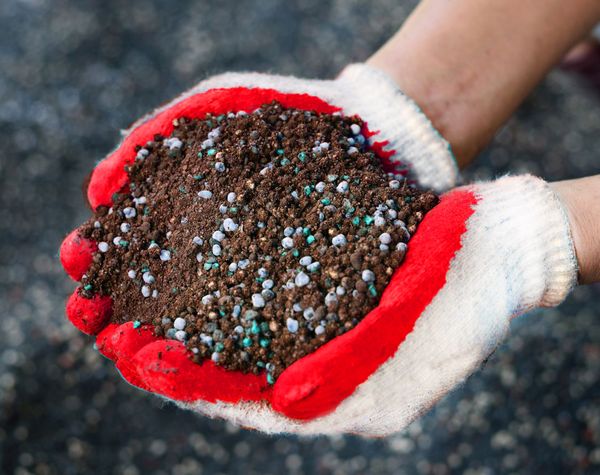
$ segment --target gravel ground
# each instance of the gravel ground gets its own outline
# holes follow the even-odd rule
[[[118,131],[144,112],[211,73],[234,69],[250,69],[331,78],[346,62],[364,59],[400,25],[414,3],[395,0],[361,1],[226,0],[197,2],[160,0],[130,1],[104,0],[3,0],[0,4],[0,378],[0,473],[5,474],[263,474],[386,474],[600,473],[600,358],[599,287],[579,288],[560,308],[537,312],[515,321],[512,335],[484,368],[403,433],[386,439],[269,437],[183,412],[125,384],[107,362],[93,350],[91,340],[72,329],[63,316],[63,302],[74,286],[60,270],[56,251],[63,236],[88,215],[81,196],[81,182],[94,163],[113,147]],[[563,72],[553,72],[531,97],[471,171],[469,177],[488,178],[509,171],[529,171],[553,179],[600,173],[600,105],[593,94]]]

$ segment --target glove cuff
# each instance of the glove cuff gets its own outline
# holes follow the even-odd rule
[[[518,314],[538,306],[556,306],[562,302],[576,283],[578,268],[567,214],[559,198],[546,182],[530,175],[514,177],[505,177],[489,184],[475,185],[475,192],[480,199],[476,213],[482,227],[486,228],[485,237],[496,241],[492,252],[502,254],[503,265],[506,270],[507,287],[517,300],[513,302]]]
[[[370,130],[381,132],[381,140],[390,141],[386,149],[396,151],[390,160],[402,162],[408,165],[411,173],[421,186],[439,192],[445,191],[455,186],[459,177],[458,168],[449,143],[442,137],[416,103],[401,91],[393,80],[381,71],[365,64],[351,64],[344,69],[336,81],[340,83],[344,92],[349,93],[343,100],[346,109],[356,111],[363,117],[367,119]]]

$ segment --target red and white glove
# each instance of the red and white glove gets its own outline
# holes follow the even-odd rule
[[[473,372],[505,336],[511,317],[535,307],[558,305],[576,282],[577,266],[567,218],[561,202],[544,181],[525,175],[453,190],[442,196],[440,204],[428,213],[411,239],[404,263],[397,269],[379,303],[354,329],[337,337],[287,368],[271,386],[265,376],[229,371],[207,360],[201,366],[190,361],[183,343],[154,336],[153,327],[110,324],[111,302],[109,297],[82,298],[76,291],[67,304],[67,313],[72,323],[84,332],[97,335],[97,348],[115,363],[122,376],[132,384],[165,397],[190,410],[264,431],[314,434],[351,432],[369,435],[385,435],[400,430]],[[87,193],[91,206],[110,205],[112,195],[128,183],[124,165],[135,160],[135,145],[145,143],[157,133],[167,137],[173,129],[172,120],[183,116],[191,118],[242,110],[249,112],[275,99],[287,107],[360,116],[366,123],[371,143],[388,169],[406,173],[423,187],[443,191],[453,186],[458,174],[447,144],[413,102],[380,73],[364,65],[351,65],[334,81],[316,81],[257,74],[226,74],[206,80],[170,104],[137,122],[114,153],[96,167]],[[62,242],[61,259],[67,272],[77,281],[88,270],[96,245],[79,237],[76,229]],[[401,169],[400,159],[409,167]]]

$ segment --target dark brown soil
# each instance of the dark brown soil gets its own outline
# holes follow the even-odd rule
[[[251,114],[234,114],[197,120],[179,119],[170,138],[159,137],[138,149],[138,159],[128,170],[131,181],[128,192],[115,195],[112,209],[100,208],[84,227],[84,234],[100,243],[92,267],[82,282],[84,295],[100,293],[114,298],[114,323],[131,321],[154,324],[157,334],[184,341],[196,362],[209,358],[228,369],[259,373],[265,369],[270,382],[295,361],[353,327],[376,306],[396,267],[402,262],[409,239],[424,216],[439,201],[433,193],[420,191],[383,171],[375,154],[366,147],[360,119],[285,109],[274,102]]]

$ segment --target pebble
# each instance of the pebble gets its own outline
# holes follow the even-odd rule
[[[142,278],[145,283],[150,284],[154,283],[155,281],[155,279],[153,275],[148,271],[147,271],[142,274]]]
[[[243,259],[239,261],[238,262],[238,267],[241,269],[245,269],[250,263],[249,259]]]
[[[257,270],[257,273],[260,278],[266,278],[269,274],[268,270],[266,268],[262,267]]]
[[[171,150],[176,149],[178,149],[182,147],[183,143],[179,138],[173,137],[174,138],[169,138],[165,139],[163,143]]]
[[[349,187],[349,186],[348,182],[344,180],[339,183],[336,188],[336,191],[340,193],[345,193],[348,191]]]
[[[134,270],[129,270],[127,274],[130,279],[134,279],[137,275],[137,272]]]
[[[121,222],[120,228],[121,232],[126,233],[130,231],[131,227],[132,226],[128,223],[124,222],[122,224]]]
[[[234,203],[236,199],[237,196],[235,192],[229,192],[227,196],[227,201],[230,203]]]
[[[201,343],[202,343],[208,346],[212,346],[213,344],[213,338],[210,336],[203,333],[199,335],[199,336]]]
[[[335,246],[343,246],[347,244],[347,240],[345,236],[342,234],[338,234],[332,238],[332,244]]]
[[[171,252],[168,250],[161,250],[160,253],[160,260],[164,262],[169,261],[171,258]]]
[[[207,294],[202,297],[201,302],[204,305],[208,305],[213,301],[214,297],[214,296],[210,294]]]
[[[178,317],[175,320],[173,325],[176,330],[184,330],[185,326],[186,326],[186,321],[184,318]]]
[[[135,208],[131,207],[127,207],[123,209],[123,214],[126,219],[131,219],[135,217],[137,213]]]
[[[301,272],[296,275],[294,282],[296,286],[301,287],[305,286],[306,285],[310,282],[310,278],[306,273],[302,272]]]
[[[303,256],[299,261],[300,265],[305,266],[307,266],[312,263],[312,257],[310,256]]]
[[[319,325],[315,328],[314,332],[316,335],[320,335],[324,333],[325,332],[325,328],[321,325]]]
[[[298,332],[299,325],[298,321],[295,319],[291,318],[287,318],[286,322],[286,326],[289,332],[294,333]]]
[[[216,127],[209,131],[207,135],[209,139],[214,139],[220,136],[220,127]]]
[[[109,244],[106,242],[99,242],[98,245],[98,250],[103,253],[107,252],[109,248]]]
[[[272,290],[268,289],[263,289],[261,292],[261,294],[266,301],[269,301],[276,297],[274,296],[276,295]]]
[[[386,219],[381,216],[376,216],[374,220],[374,226],[380,227],[385,225],[386,223]]]
[[[361,269],[364,258],[363,257],[359,252],[355,252],[350,255],[350,262],[352,266],[355,270],[359,270]]]
[[[229,264],[228,268],[229,272],[235,272],[237,270],[238,266],[239,265],[235,262],[233,262]]]
[[[307,307],[303,312],[303,318],[307,320],[312,320],[315,316],[315,311],[313,307]]]
[[[284,237],[281,242],[282,246],[286,249],[290,249],[294,247],[294,242],[292,238],[290,237]]]
[[[201,198],[206,200],[211,199],[213,195],[211,191],[207,190],[203,190],[197,193],[197,195]]]
[[[149,287],[147,285],[143,285],[145,286],[142,286],[141,291],[142,295],[146,298],[150,296],[151,292]]]
[[[292,227],[286,227],[284,230],[284,235],[285,237],[289,237],[293,235],[295,231],[296,230]]]
[[[350,127],[353,135],[357,135],[360,134],[361,130],[361,127],[357,124],[352,124]]]
[[[182,330],[179,330],[175,332],[175,338],[180,341],[184,341],[186,338],[186,332]]]
[[[335,292],[329,292],[325,297],[324,301],[327,306],[331,304],[335,303],[338,301],[337,296]]]
[[[385,233],[380,234],[379,239],[382,244],[390,244],[392,240],[391,236],[389,233],[385,232]]]
[[[204,241],[201,237],[197,236],[195,236],[192,240],[193,243],[197,245],[201,245],[205,242]]]
[[[368,269],[364,270],[363,270],[361,274],[361,277],[363,281],[369,283],[374,281],[375,280],[375,276],[374,272]]]
[[[315,189],[317,192],[322,193],[324,192],[326,186],[324,182],[320,181],[322,182],[318,182],[315,186]]]
[[[212,237],[213,240],[220,242],[226,237],[224,233],[219,230],[213,232]]]
[[[253,294],[251,298],[253,306],[256,308],[261,308],[265,306],[265,301],[264,297],[260,294]]]
[[[266,279],[262,284],[263,289],[272,289],[274,285],[274,281],[271,279]]]
[[[352,156],[358,153],[358,149],[356,147],[352,146],[350,147],[349,147],[347,151],[348,155]]]
[[[234,220],[230,218],[226,218],[223,222],[223,229],[227,232],[232,232],[236,231],[239,227],[239,226]]]
[[[201,262],[203,261],[203,257],[202,252],[201,254],[200,252],[196,254],[196,258],[197,262]]]
[[[315,272],[319,270],[320,266],[320,262],[316,261],[306,266],[306,267],[309,272]]]
[[[224,163],[222,162],[216,162],[214,166],[216,171],[219,172],[224,172],[226,169],[226,167]]]

